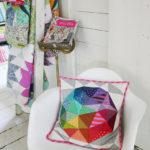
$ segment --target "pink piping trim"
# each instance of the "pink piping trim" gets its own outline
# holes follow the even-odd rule
[[[59,111],[61,107],[61,79],[65,79],[76,80],[86,81],[93,82],[108,83],[126,83],[127,85],[125,90],[122,104],[121,109],[120,119],[119,124],[119,135],[120,145],[120,149],[118,150],[121,150],[123,145],[122,143],[122,139],[121,126],[121,121],[123,112],[123,108],[125,101],[127,91],[130,83],[127,81],[105,81],[89,80],[84,79],[72,78],[64,77],[60,76],[59,78],[60,90],[60,106]],[[52,128],[48,134],[47,133],[46,139],[52,142],[60,143],[64,143],[73,145],[82,147],[87,148],[98,150],[108,150],[106,149],[98,149],[89,147],[83,146],[70,142],[66,141],[54,140],[49,138],[49,137],[54,129],[56,124],[58,120],[58,117],[54,124]]]

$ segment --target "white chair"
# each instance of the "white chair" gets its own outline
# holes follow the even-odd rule
[[[49,89],[39,96],[33,105],[31,111],[29,123],[28,136],[28,149],[31,150],[83,150],[87,150],[87,148],[83,148],[74,146],[67,144],[60,144],[51,142],[47,140],[46,139],[46,135],[50,130],[52,127],[54,122],[55,122],[58,111],[59,105],[59,88],[55,88],[53,89]],[[144,114],[146,108],[146,104],[132,93],[129,89],[128,91],[124,108],[124,135],[123,146],[122,150],[133,150],[136,138],[136,136],[139,124]],[[118,75],[113,71],[109,69],[99,68],[94,68],[96,69],[91,69],[84,72],[79,75],[78,78],[91,79],[97,80],[114,81],[120,81],[122,80],[120,76]]]

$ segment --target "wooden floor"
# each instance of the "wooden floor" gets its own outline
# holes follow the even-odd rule
[[[8,123],[4,130],[1,132],[0,133],[0,150],[27,150],[27,136],[28,120],[28,116],[27,114],[23,114],[19,116],[18,116]]]

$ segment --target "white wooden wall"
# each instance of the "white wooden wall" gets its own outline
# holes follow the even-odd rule
[[[36,0],[36,19],[37,17],[36,22],[36,35],[35,39],[36,43],[35,44],[35,50],[34,67],[35,67],[34,70],[34,97],[37,98],[43,91],[43,77],[44,61],[44,53],[39,49],[38,42],[42,39],[44,35],[45,19],[45,0]]]
[[[73,53],[69,54],[65,56],[62,53],[60,56],[60,73],[61,75],[70,76],[75,76],[85,70],[90,68],[107,66],[107,61],[108,39],[108,0],[60,0],[60,5],[61,15],[64,17],[77,19],[80,21],[79,26],[76,37],[76,48]]]
[[[138,133],[136,144],[140,146],[144,150],[149,150],[150,148],[150,91],[150,0],[110,0],[110,40],[109,56],[108,58],[109,66],[116,71],[126,80],[130,80],[131,84],[130,85],[131,90],[144,101],[147,103],[147,110],[145,114],[144,118],[141,123]]]

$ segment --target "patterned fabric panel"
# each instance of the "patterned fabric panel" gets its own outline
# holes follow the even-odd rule
[[[32,101],[28,101],[30,100],[29,97],[30,97],[32,93],[30,92],[33,88],[32,89],[32,85],[33,67],[33,63],[34,45],[32,44],[30,44],[23,48],[15,47],[14,46],[10,49],[9,54],[9,60],[8,75],[7,86],[12,90],[17,101],[16,102],[22,109],[24,112],[28,112],[30,111],[30,107],[29,106],[31,105]]]
[[[125,81],[121,82],[111,82],[95,81],[91,81],[61,77],[60,79],[61,89],[61,106],[59,116],[53,128],[48,135],[48,140],[55,142],[62,143],[66,143],[93,149],[106,150],[110,149],[115,150],[121,150],[122,146],[121,122],[122,111],[125,98],[127,90],[129,83]]]
[[[71,44],[72,42],[72,40],[75,34],[77,28],[78,22],[78,21],[70,19],[65,19],[60,17],[56,17],[55,15],[51,21],[51,23],[48,30],[47,31],[46,36],[44,38],[43,43],[54,43]]]
[[[22,47],[23,47],[28,44],[29,25],[30,15],[30,1],[28,0],[26,0],[24,5],[18,6],[14,6],[10,3],[7,4],[6,19],[6,23],[5,38],[8,42],[9,43],[15,46]]]

